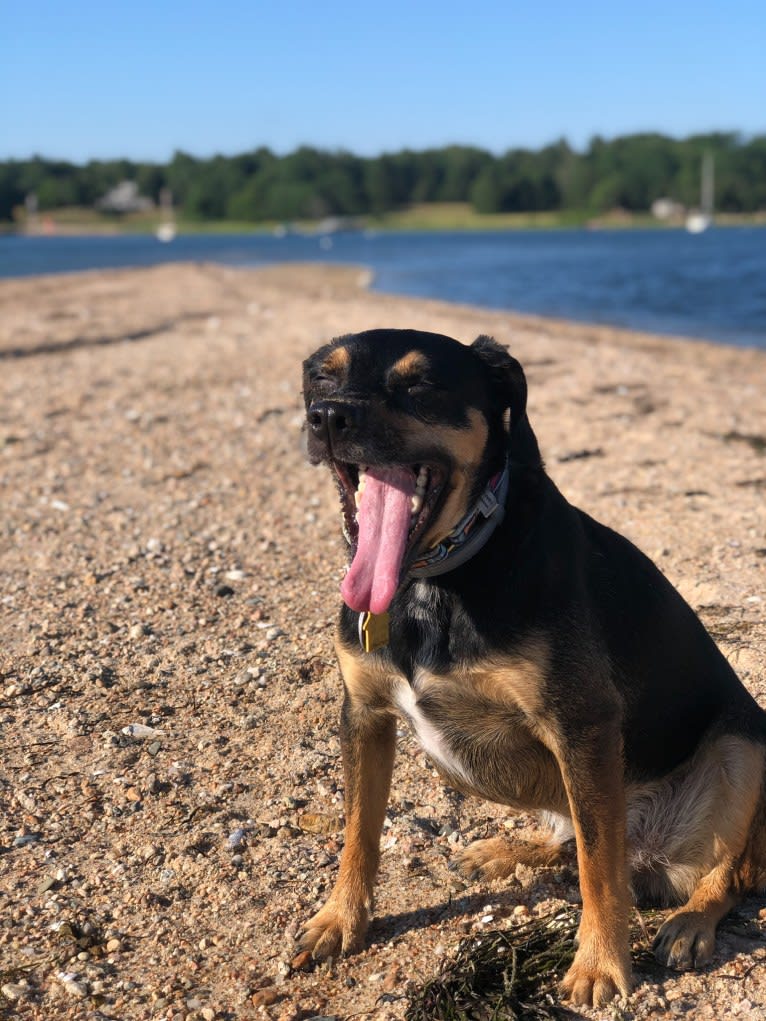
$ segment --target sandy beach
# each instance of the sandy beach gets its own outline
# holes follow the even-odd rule
[[[301,360],[333,335],[384,325],[435,330],[468,342],[484,332],[507,344],[528,372],[530,415],[550,473],[569,500],[628,536],[650,555],[695,608],[750,691],[766,706],[766,353],[371,293],[365,270],[309,265],[247,270],[193,264],[0,281],[0,599],[0,916],[0,1018],[196,1021],[218,1019],[403,1018],[410,982],[423,984],[465,935],[580,902],[572,870],[523,870],[512,883],[469,884],[448,868],[456,848],[516,821],[507,811],[447,791],[403,727],[385,833],[376,914],[365,952],[313,971],[296,954],[295,937],[333,883],[341,845],[343,802],[337,723],[342,689],[331,645],[344,558],[335,493],[327,473],[310,467],[301,455]],[[766,898],[755,898],[723,926],[713,967],[701,973],[642,972],[622,1018],[761,1018],[766,1000]]]

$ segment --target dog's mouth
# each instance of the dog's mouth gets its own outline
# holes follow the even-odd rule
[[[438,511],[447,478],[447,470],[435,464],[420,463],[405,465],[360,465],[333,461],[333,467],[340,493],[345,535],[352,549],[352,561],[341,587],[341,594],[347,605],[356,612],[385,613],[398,587],[404,570],[428,524]]]

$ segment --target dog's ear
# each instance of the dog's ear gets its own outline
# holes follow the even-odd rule
[[[471,350],[480,357],[488,369],[494,398],[500,410],[510,409],[512,426],[525,416],[527,400],[527,385],[524,372],[519,362],[511,356],[506,348],[489,336],[481,335],[471,344]]]

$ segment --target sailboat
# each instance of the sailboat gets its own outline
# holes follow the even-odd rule
[[[686,228],[689,233],[696,234],[702,233],[712,225],[713,219],[714,189],[714,166],[712,153],[708,152],[703,155],[701,179],[701,196],[700,209],[691,211],[688,215],[686,221]]]
[[[159,241],[164,242],[169,242],[175,239],[176,233],[176,228],[173,211],[172,193],[169,188],[165,187],[160,191],[160,201],[163,217],[162,221],[156,229],[156,236]]]

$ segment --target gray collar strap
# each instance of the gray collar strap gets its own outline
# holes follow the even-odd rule
[[[482,549],[504,518],[506,501],[509,487],[509,467],[507,459],[503,470],[491,479],[476,504],[440,543],[423,554],[408,570],[408,576],[417,578],[430,577],[446,573],[464,564]]]

